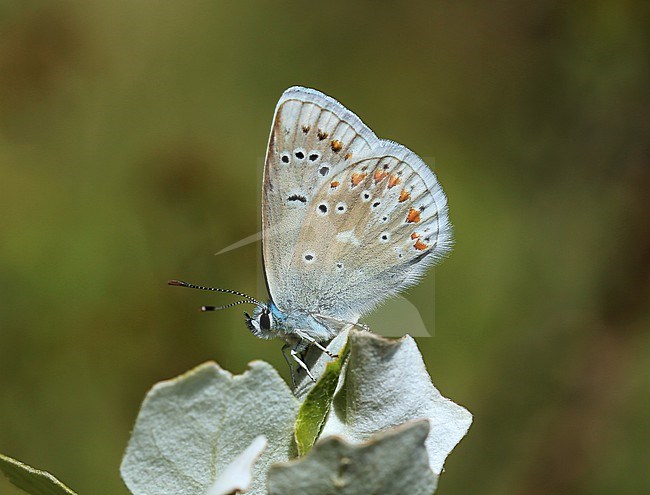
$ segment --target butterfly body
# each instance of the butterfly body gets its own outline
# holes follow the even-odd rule
[[[265,339],[276,338],[282,339],[289,343],[294,343],[301,338],[297,334],[306,335],[318,342],[328,341],[338,334],[338,329],[334,327],[329,327],[318,320],[316,316],[312,315],[307,312],[298,310],[287,313],[280,309],[270,300],[268,303],[256,306],[251,316],[247,314],[246,322],[248,327],[255,336]]]

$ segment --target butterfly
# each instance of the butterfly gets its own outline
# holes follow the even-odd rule
[[[265,160],[262,193],[262,241],[265,276],[270,299],[265,303],[237,291],[200,286],[176,280],[168,284],[236,294],[245,299],[223,306],[206,306],[203,310],[216,310],[247,303],[256,305],[251,315],[244,313],[247,327],[256,336],[264,339],[277,338],[284,340],[283,354],[289,364],[294,381],[293,362],[303,369],[311,379],[315,379],[301,357],[309,346],[314,346],[333,357],[325,345],[348,325],[359,325],[358,320],[388,298],[417,283],[427,270],[451,250],[452,230],[448,215],[447,199],[434,173],[415,153],[395,142],[379,138],[356,115],[332,98],[314,89],[293,86],[283,93],[276,107]]]

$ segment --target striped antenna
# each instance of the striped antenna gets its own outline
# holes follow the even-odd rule
[[[243,304],[248,304],[252,303],[251,301],[247,300],[241,300],[226,305],[218,306],[202,306],[201,309],[202,312],[217,311]]]
[[[214,291],[236,295],[243,297],[247,300],[236,304],[240,304],[244,302],[248,302],[259,306],[263,306],[263,304],[254,298],[246,294],[236,291],[228,289],[217,288],[209,287],[202,286],[178,280],[169,280],[167,283],[172,286],[179,286],[208,291]]]

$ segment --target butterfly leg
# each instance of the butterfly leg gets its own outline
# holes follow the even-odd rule
[[[301,360],[300,355],[300,351],[297,349],[300,349],[300,343],[298,344],[292,348],[290,352],[292,357],[300,367],[304,369],[307,374],[312,381],[316,382],[316,380],[313,376],[305,363]]]
[[[301,338],[307,341],[312,345],[313,345],[322,351],[326,354],[333,359],[338,358],[338,354],[334,354],[322,345],[312,337],[303,332],[299,330],[296,330],[295,333]]]
[[[283,344],[282,349],[281,348],[282,354],[289,367],[292,381],[293,387],[296,388],[296,380],[295,376],[293,363],[287,355],[285,351],[290,348],[290,344]]]

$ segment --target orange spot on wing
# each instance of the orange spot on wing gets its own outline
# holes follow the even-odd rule
[[[410,193],[405,189],[404,188],[401,192],[398,200],[400,203],[405,201],[410,198]]]
[[[338,153],[342,148],[343,147],[342,143],[338,140],[333,140],[331,143],[331,147],[332,151]]]
[[[408,223],[416,223],[420,221],[420,211],[412,208],[410,208],[407,216],[406,221]]]
[[[382,180],[389,175],[389,174],[382,170],[376,170],[374,174],[374,180],[375,184],[379,183]]]
[[[418,238],[422,236],[416,232],[413,232],[411,235],[411,239],[416,239]]]
[[[366,178],[367,174],[365,173],[358,173],[356,172],[352,174],[351,179],[351,183],[353,187],[358,185],[360,183]]]
[[[331,181],[330,187],[332,188],[336,188],[340,185],[339,181],[333,181],[332,183]]]
[[[344,157],[345,160],[349,160],[352,156],[352,153],[349,153],[349,152],[345,154]]]
[[[418,239],[414,245],[414,248],[418,250],[424,250],[428,248],[429,246]]]
[[[388,188],[391,188],[401,183],[401,179],[396,175],[391,175],[389,179],[388,186]]]

